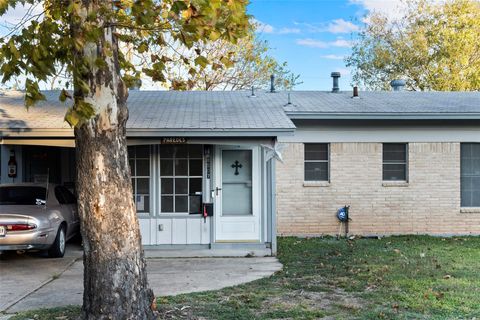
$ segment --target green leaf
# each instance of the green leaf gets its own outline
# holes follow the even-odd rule
[[[204,68],[208,65],[209,61],[208,59],[203,56],[199,55],[201,56],[199,56],[194,60],[195,64],[196,64],[202,67],[203,68]]]
[[[40,91],[38,84],[38,82],[27,79],[25,85],[25,105],[27,109],[34,105],[37,102],[42,100],[46,100],[46,98]]]

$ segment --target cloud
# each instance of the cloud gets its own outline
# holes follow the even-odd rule
[[[276,34],[282,34],[280,35],[289,34],[298,34],[302,31],[298,28],[291,28],[285,27],[278,29],[271,25],[263,22],[253,18],[253,22],[256,27],[256,31],[261,33]]]
[[[256,19],[253,19],[253,24],[255,25],[256,29],[257,32],[264,33],[274,33],[275,28],[271,25],[263,22]]]
[[[309,38],[304,38],[306,39],[297,39],[296,43],[299,45],[314,48],[319,48],[323,49],[332,47],[349,48],[352,46],[352,42],[347,40],[343,39],[340,38],[333,41],[326,42],[326,41],[317,40]]]
[[[337,34],[340,33],[348,33],[355,32],[359,30],[359,27],[351,22],[350,21],[346,21],[342,19],[335,19],[337,20],[334,20],[328,25],[327,30],[328,32]]]
[[[307,39],[297,39],[296,43],[299,45],[308,47],[317,48],[328,48],[329,46],[327,42],[316,40],[309,38],[305,38]]]
[[[385,15],[390,18],[399,18],[403,15],[404,9],[406,9],[407,4],[403,1],[399,0],[349,0],[349,3],[362,6],[366,10],[370,13],[377,12]]]
[[[275,33],[282,34],[298,34],[302,31],[298,28],[283,28],[279,30]]]
[[[329,54],[328,55],[324,55],[320,57],[322,58],[332,60],[344,60],[345,57],[341,55]]]
[[[337,34],[348,33],[359,31],[360,27],[349,21],[339,18],[341,19],[336,19],[329,22],[317,23],[297,22],[293,22],[295,26],[301,27],[305,31],[309,33],[325,33],[325,32]]]
[[[330,45],[334,47],[349,48],[353,46],[352,42],[344,39],[338,39],[330,43]]]

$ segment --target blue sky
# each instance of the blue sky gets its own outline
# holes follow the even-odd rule
[[[260,37],[268,41],[271,48],[270,54],[280,62],[287,61],[290,70],[299,75],[303,84],[297,86],[295,90],[330,90],[332,85],[330,75],[331,71],[340,71],[342,75],[340,82],[341,89],[347,89],[351,84],[350,70],[346,68],[343,58],[350,53],[351,43],[362,24],[362,18],[371,11],[381,11],[387,14],[392,14],[398,4],[398,0],[251,0],[247,11],[258,20]]]
[[[392,17],[398,16],[401,12],[401,0],[250,0],[248,7],[248,13],[255,17],[259,26],[259,34],[261,38],[267,40],[271,48],[270,53],[280,62],[287,62],[290,70],[296,74],[300,74],[300,81],[304,82],[297,86],[295,90],[330,90],[332,85],[330,75],[331,71],[340,71],[342,75],[340,82],[340,88],[346,90],[351,86],[351,71],[345,68],[344,57],[350,54],[352,41],[356,33],[362,25],[362,20],[369,12],[378,11]],[[0,19],[0,32],[6,31],[1,27],[4,22],[16,23],[25,15],[25,9],[19,5],[16,9],[10,11]]]

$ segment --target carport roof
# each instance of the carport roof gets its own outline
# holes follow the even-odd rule
[[[249,97],[248,93],[243,91],[231,92],[210,92],[198,91],[186,92],[164,91],[130,91],[128,102],[130,116],[127,125],[127,136],[251,136],[274,136],[293,133],[295,126],[285,113],[282,106],[265,102],[266,94],[253,98]],[[5,137],[14,135],[29,136],[57,136],[64,137],[73,135],[73,131],[63,119],[67,108],[72,102],[63,103],[58,100],[59,91],[44,91],[47,101],[41,101],[27,111],[24,105],[24,93],[17,91],[9,91],[0,96],[0,135]]]

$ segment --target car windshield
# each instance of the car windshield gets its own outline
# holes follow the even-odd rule
[[[42,187],[32,186],[5,186],[0,188],[0,205],[36,205],[39,200],[45,200],[46,194],[46,188]]]

